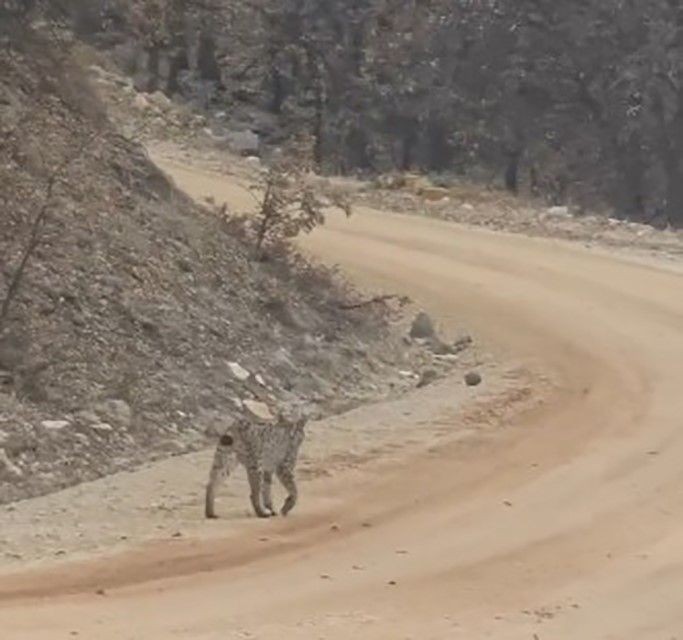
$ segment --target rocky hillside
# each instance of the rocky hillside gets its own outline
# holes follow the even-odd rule
[[[0,228],[0,348],[0,502],[46,492],[156,458],[206,445],[206,431],[217,428],[236,412],[268,413],[281,403],[306,402],[327,413],[416,384],[405,370],[418,372],[429,356],[417,345],[408,346],[391,331],[385,313],[371,307],[343,312],[339,304],[353,293],[321,269],[296,261],[256,262],[220,218],[188,201],[151,162],[141,147],[125,137],[111,124],[82,70],[68,53],[69,37],[53,32],[39,34],[18,28],[5,32],[6,45],[0,51],[0,200],[3,212]]]

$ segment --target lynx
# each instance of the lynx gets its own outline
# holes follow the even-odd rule
[[[285,516],[294,508],[298,497],[298,491],[295,479],[295,470],[299,449],[305,437],[304,427],[307,421],[307,417],[291,420],[281,415],[276,423],[253,422],[245,418],[237,421],[219,440],[215,453],[206,490],[205,511],[206,518],[216,518],[215,505],[215,493],[221,482],[227,479],[238,464],[242,464],[246,470],[249,482],[251,503],[255,514],[262,519],[276,515],[272,503],[272,477],[274,472],[288,493],[280,514]]]

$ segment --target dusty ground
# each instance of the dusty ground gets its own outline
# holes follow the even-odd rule
[[[306,498],[293,518],[263,523],[246,518],[239,483],[220,504],[227,517],[208,533],[205,523],[190,524],[201,477],[201,458],[170,462],[147,472],[166,489],[155,501],[181,505],[178,514],[151,518],[165,527],[159,537],[171,539],[97,561],[5,576],[0,581],[2,634],[13,640],[50,640],[75,637],[122,640],[275,638],[439,638],[671,640],[683,629],[679,595],[683,582],[683,511],[680,504],[682,443],[680,381],[683,377],[683,264],[654,257],[631,259],[554,240],[542,240],[466,228],[440,221],[366,211],[348,221],[336,218],[305,242],[306,249],[345,268],[361,285],[403,291],[431,310],[446,329],[463,321],[493,346],[497,357],[545,369],[557,384],[539,389],[547,401],[539,404],[524,392],[487,398],[462,422],[449,403],[455,382],[405,400],[407,409],[377,406],[348,418],[353,429],[330,446],[345,448],[350,434],[370,434],[384,419],[387,429],[369,463],[323,476],[306,483]],[[177,181],[219,198],[235,187],[207,172],[176,171]],[[144,476],[115,480],[110,494],[150,510],[149,499],[136,495]],[[306,465],[309,478],[316,475],[315,444]],[[412,442],[414,446],[392,451],[389,442]],[[84,502],[79,498],[60,497],[73,509]],[[14,539],[21,547],[21,526],[15,523]],[[103,497],[102,486],[82,489]]]
[[[89,557],[101,552],[109,553],[157,541],[230,536],[236,529],[268,531],[252,519],[245,475],[241,469],[222,491],[218,507],[222,519],[208,523],[203,519],[203,492],[213,452],[208,450],[200,453],[178,456],[137,471],[114,475],[43,497],[5,507],[0,513],[1,570],[11,571],[17,568]],[[311,425],[299,467],[299,474],[305,486],[300,512],[311,513],[308,494],[325,496],[325,480],[338,473],[359,469],[374,459],[403,458],[410,450],[427,448],[442,439],[484,437],[505,426],[504,421],[511,413],[537,405],[552,385],[523,367],[504,371],[492,362],[481,362],[479,368],[487,382],[475,389],[467,388],[460,377],[447,379],[423,389],[413,391],[401,399],[369,405]]]

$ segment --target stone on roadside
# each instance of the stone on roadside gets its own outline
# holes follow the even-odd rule
[[[70,426],[70,422],[66,420],[45,420],[41,422],[41,427],[46,430],[52,432],[56,432],[61,431]]]
[[[157,91],[148,96],[148,101],[155,106],[160,109],[164,111],[168,110],[172,105],[171,101],[162,91]]]
[[[474,387],[472,386],[477,386],[482,383],[482,378],[480,374],[476,372],[468,372],[464,377],[465,383],[469,386]]]
[[[416,388],[422,388],[427,386],[433,383],[439,377],[436,371],[432,369],[426,369],[421,375]]]
[[[431,318],[426,312],[419,312],[413,322],[410,331],[410,337],[418,339],[427,339],[435,336],[435,328]]]

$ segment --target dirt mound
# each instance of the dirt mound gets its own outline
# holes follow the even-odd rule
[[[244,410],[244,401],[316,403],[329,413],[413,384],[397,371],[411,366],[405,347],[391,332],[385,315],[373,307],[340,313],[339,303],[349,292],[319,268],[279,260],[256,264],[221,220],[184,197],[149,160],[141,147],[122,136],[107,118],[82,69],[58,55],[54,43],[26,33],[0,52],[0,128],[0,198],[5,212],[0,220],[0,303],[11,290],[24,257],[27,265],[0,329],[0,502],[54,490],[149,460],[204,446],[206,429],[219,428],[226,416]],[[416,369],[427,356],[415,346]]]

